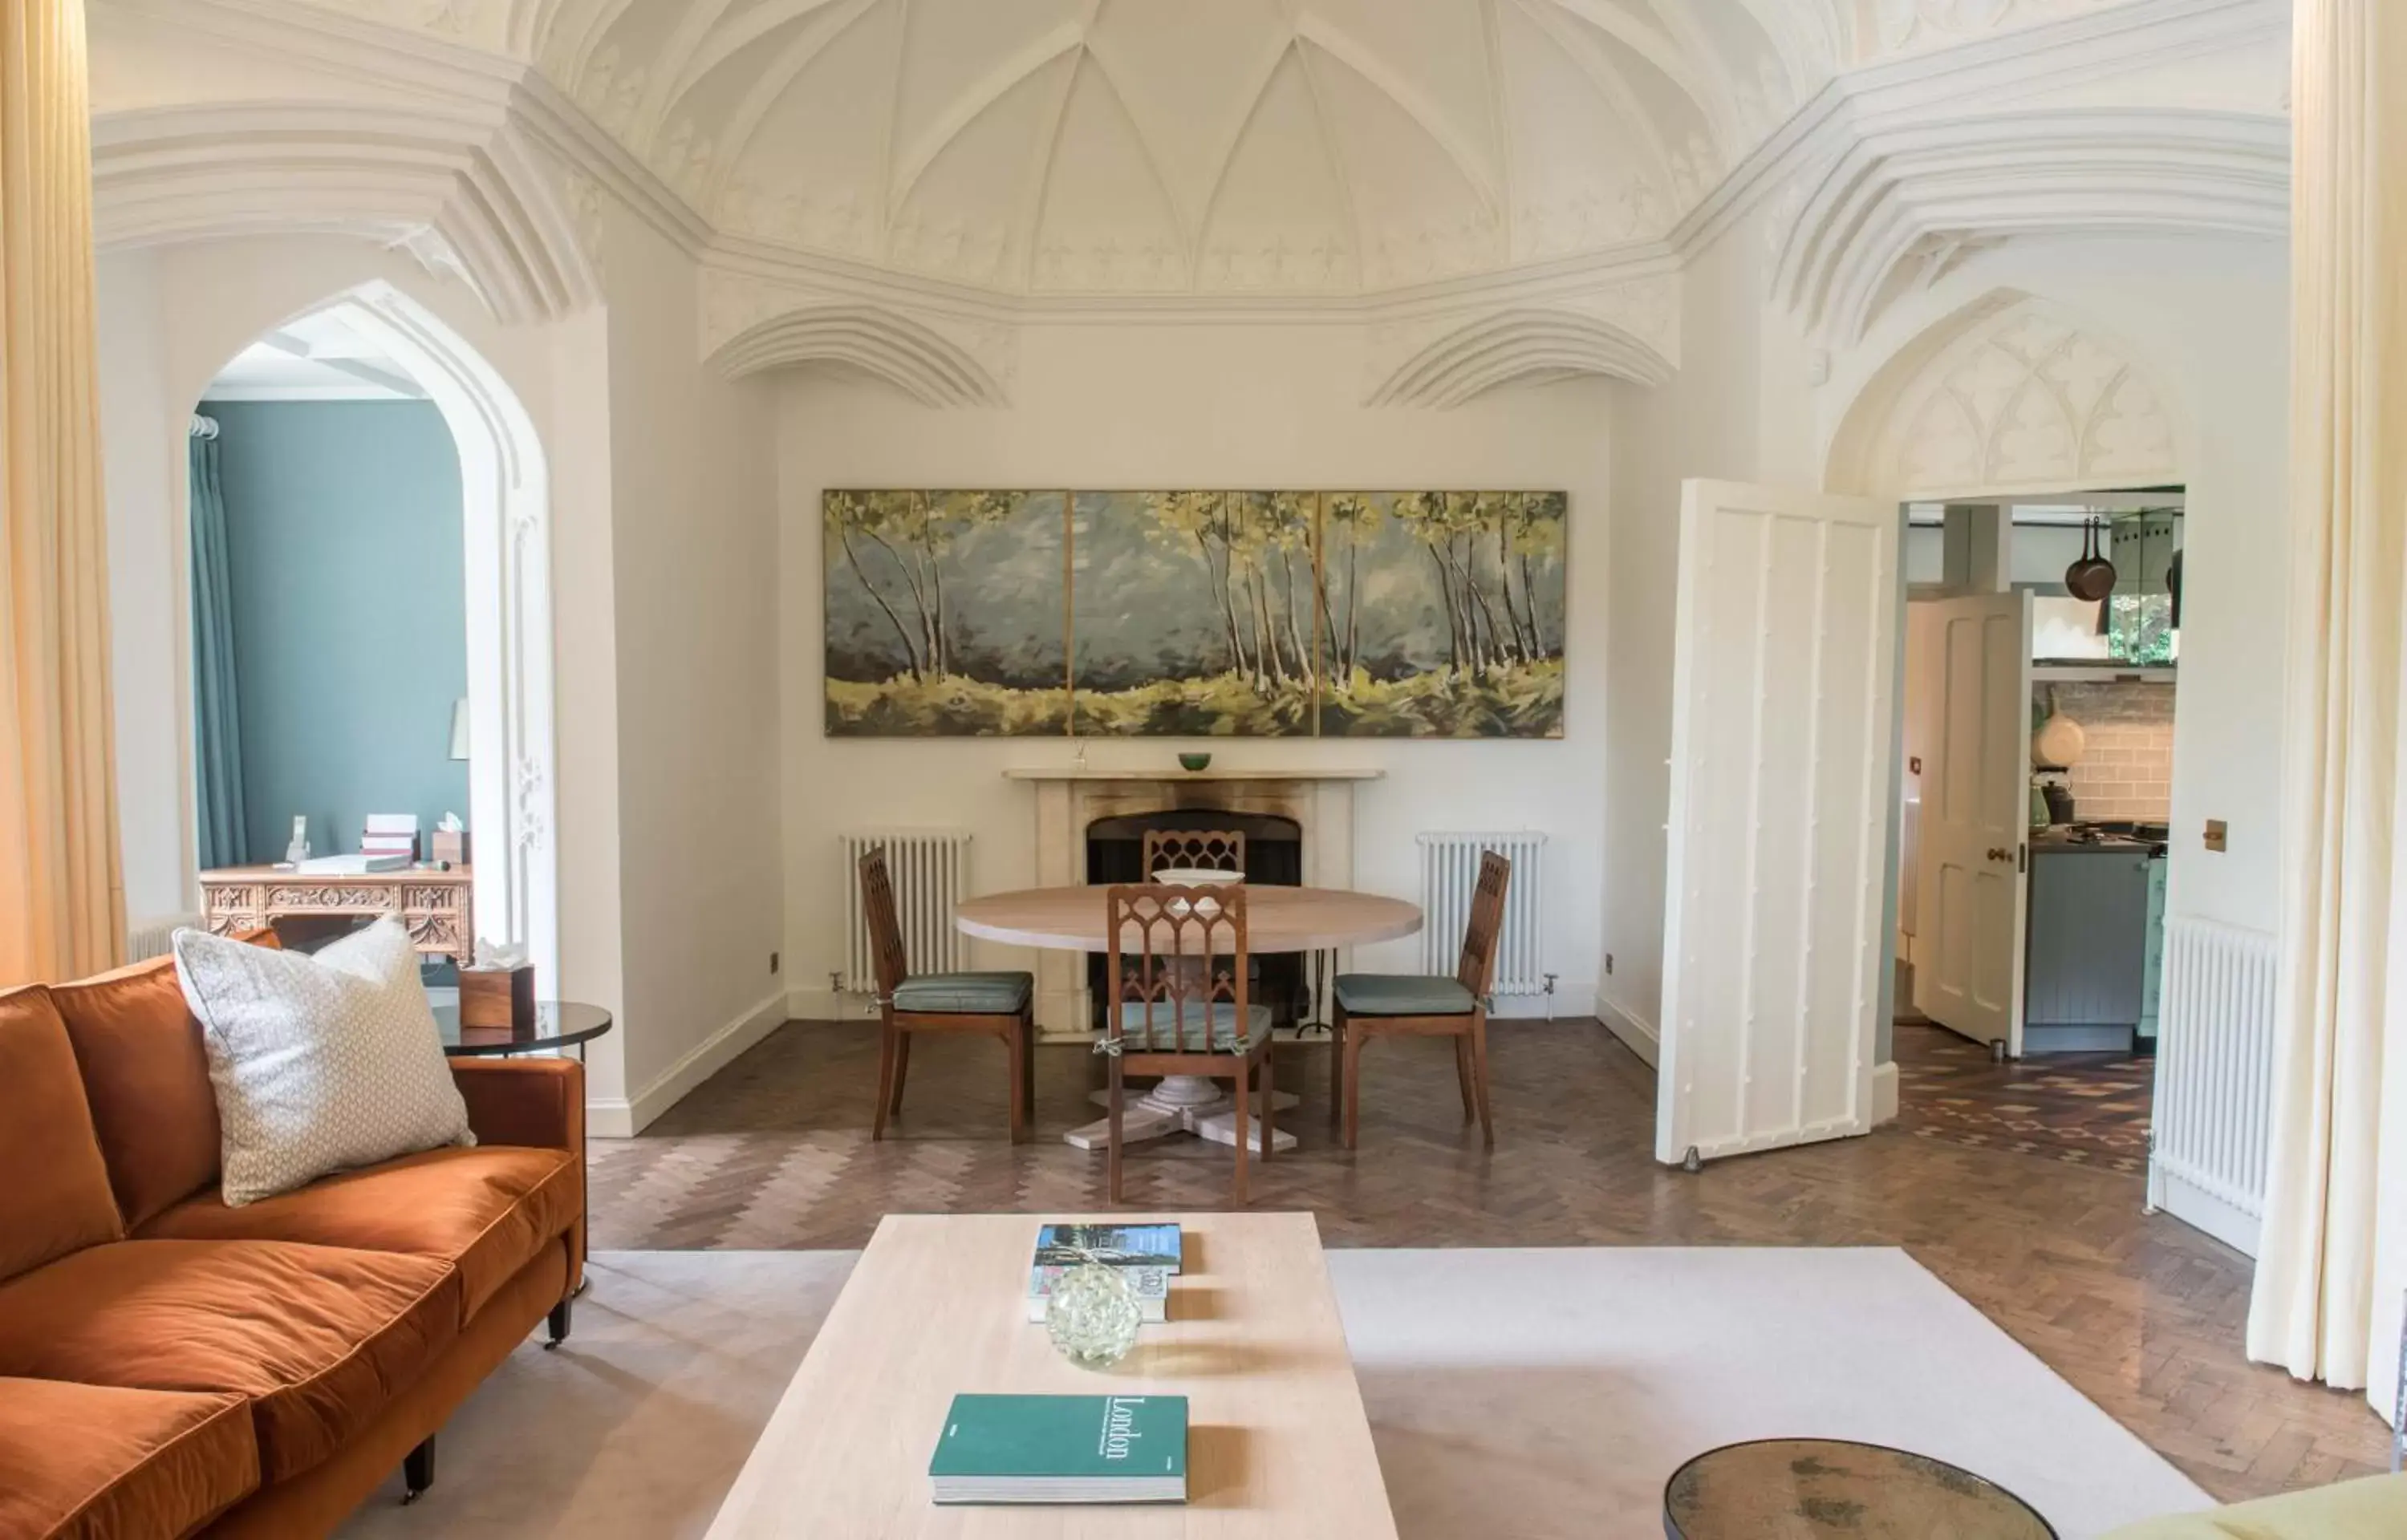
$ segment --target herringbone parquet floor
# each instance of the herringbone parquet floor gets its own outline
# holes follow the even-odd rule
[[[1596,1023],[1501,1024],[1491,1033],[1497,1151],[1487,1155],[1462,1122],[1446,1043],[1379,1043],[1367,1051],[1360,1151],[1338,1149],[1326,1127],[1326,1053],[1315,1046],[1281,1057],[1281,1084],[1307,1098],[1284,1123],[1303,1145],[1254,1172],[1256,1206],[1315,1209],[1330,1245],[1891,1245],[1902,1247],[2087,1394],[2215,1494],[2227,1501],[2385,1469],[2387,1432],[2357,1396],[2296,1384],[2279,1371],[2246,1363],[2240,1350],[2249,1274],[2245,1259],[2175,1221],[2144,1215],[2139,1177],[2028,1153],[1916,1137],[1894,1124],[1863,1138],[1718,1163],[1691,1177],[1651,1161],[1654,1074]],[[1037,1140],[1007,1144],[1002,1053],[992,1042],[926,1038],[916,1046],[903,1119],[882,1144],[867,1137],[877,1053],[874,1024],[790,1024],[714,1078],[634,1140],[596,1142],[592,1158],[593,1244],[605,1248],[822,1248],[861,1246],[885,1211],[1061,1210],[1102,1207],[1103,1159],[1061,1144],[1060,1131],[1092,1115],[1083,1097],[1099,1061],[1075,1049],[1039,1052]],[[1147,1208],[1208,1208],[1226,1202],[1231,1150],[1182,1137],[1132,1151],[1129,1195]]]

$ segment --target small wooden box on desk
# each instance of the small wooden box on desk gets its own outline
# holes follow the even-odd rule
[[[459,972],[459,1010],[462,1025],[475,1028],[521,1029],[531,1024],[535,1015],[534,978],[532,964],[507,968],[462,968]]]

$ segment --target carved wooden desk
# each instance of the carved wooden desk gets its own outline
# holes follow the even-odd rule
[[[289,918],[337,918],[399,914],[421,955],[449,957],[463,967],[473,962],[475,938],[471,869],[463,866],[446,870],[406,869],[361,874],[306,874],[260,865],[201,872],[205,913],[211,933],[226,935]]]

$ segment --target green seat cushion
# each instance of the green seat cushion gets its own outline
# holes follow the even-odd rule
[[[2386,1540],[2407,1534],[2407,1474],[2369,1477],[2281,1494],[2201,1513],[2149,1519],[2111,1532],[2101,1540]]]
[[[1471,992],[1452,977],[1346,974],[1336,977],[1334,987],[1337,998],[1349,1014],[1372,1016],[1436,1016],[1472,1013],[1476,1003]]]
[[[1247,1026],[1240,1042],[1235,1005],[1227,1001],[1212,1005],[1207,1014],[1200,1002],[1189,1002],[1181,1010],[1169,1001],[1143,1002],[1125,1002],[1121,1009],[1122,1033],[1131,1050],[1159,1052],[1248,1052],[1272,1033],[1273,1013],[1268,1006],[1249,1006]]]
[[[894,1010],[908,1013],[1010,1015],[1020,1011],[1033,995],[1033,975],[1022,970],[924,974],[911,978],[896,989],[893,999]]]

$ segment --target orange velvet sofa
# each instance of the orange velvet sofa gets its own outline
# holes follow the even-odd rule
[[[220,1129],[198,1024],[189,1014],[168,959],[72,983],[0,994],[0,1540],[327,1535],[398,1467],[412,1496],[433,1479],[434,1436],[456,1406],[548,1317],[552,1343],[565,1335],[584,1253],[583,1067],[549,1058],[453,1061],[477,1141],[338,1174],[294,1193],[232,1209],[218,1195]]]

